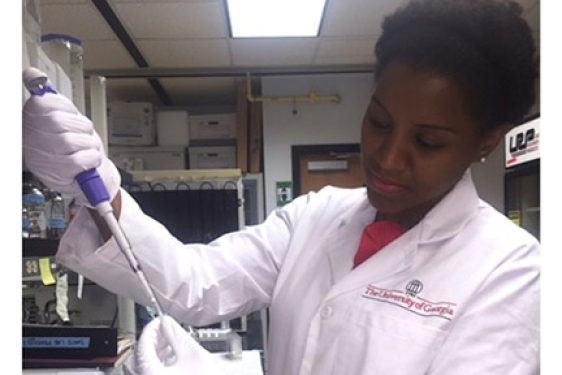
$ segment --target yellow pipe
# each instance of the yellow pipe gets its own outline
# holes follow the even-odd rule
[[[273,102],[277,101],[282,102],[302,102],[304,101],[314,103],[320,101],[330,101],[338,103],[341,102],[341,98],[337,95],[319,96],[313,90],[306,96],[297,96],[287,97],[283,96],[255,97],[252,95],[251,82],[251,78],[250,73],[247,73],[247,100],[252,103],[257,102]]]

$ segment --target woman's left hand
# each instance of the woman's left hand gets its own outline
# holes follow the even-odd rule
[[[126,374],[137,375],[227,375],[228,373],[211,353],[206,350],[182,327],[170,316],[165,316],[154,319],[143,330],[136,349],[127,362],[124,369]]]

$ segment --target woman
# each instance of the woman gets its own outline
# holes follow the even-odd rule
[[[27,165],[48,187],[80,198],[81,194],[72,181],[77,172],[97,166],[109,187],[119,219],[165,311],[180,322],[198,325],[228,319],[267,307],[271,314],[269,375],[347,374],[495,374],[537,374],[539,366],[539,242],[480,199],[470,177],[470,164],[485,160],[509,129],[521,120],[533,103],[535,74],[534,49],[530,29],[509,3],[482,0],[416,0],[385,19],[381,36],[376,46],[375,89],[363,120],[360,144],[367,188],[341,189],[330,187],[300,197],[270,215],[263,224],[223,236],[207,246],[200,244],[184,245],[170,235],[165,228],[144,214],[130,196],[119,188],[119,179],[114,167],[105,156],[88,120],[73,112],[73,107],[54,95],[32,99],[24,110],[24,154]],[[148,302],[134,274],[94,212],[82,211],[74,220],[60,244],[58,261],[102,286],[144,304]],[[184,361],[166,368],[145,358],[158,350],[156,345],[142,345],[137,360],[143,374],[166,374],[189,369]],[[156,343],[160,328],[156,322],[144,334]],[[65,136],[38,134],[57,127]],[[170,341],[186,339],[166,329]],[[374,242],[384,242],[375,255]],[[105,237],[100,240],[98,225]]]

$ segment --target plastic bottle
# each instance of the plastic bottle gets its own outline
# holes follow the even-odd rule
[[[28,213],[26,208],[24,207],[22,207],[22,237],[24,238],[28,238],[29,236],[30,221]]]
[[[67,226],[67,224],[64,200],[60,194],[56,192],[51,191],[49,197],[50,205],[49,203],[50,211],[47,228],[47,237],[56,239],[61,238]]]
[[[45,202],[44,194],[35,186],[29,183],[25,183],[23,186],[23,205],[26,210],[29,217],[29,238],[46,238]]]

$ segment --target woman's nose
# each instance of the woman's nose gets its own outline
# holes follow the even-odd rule
[[[403,170],[406,166],[410,157],[409,156],[407,145],[406,141],[402,135],[396,133],[389,135],[380,143],[378,148],[374,154],[376,162],[382,170]]]

